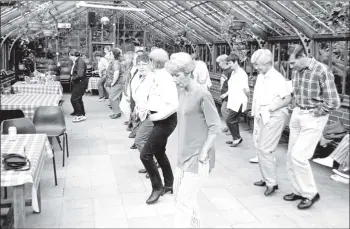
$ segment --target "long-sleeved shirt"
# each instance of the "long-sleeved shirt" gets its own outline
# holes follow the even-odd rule
[[[316,112],[322,115],[327,113],[340,107],[340,100],[334,80],[334,77],[330,69],[325,65],[312,58],[310,64],[305,68],[299,71],[294,71],[292,77],[293,88],[294,96],[294,101],[295,105],[304,108],[316,108]]]
[[[109,65],[109,63],[107,59],[103,57],[102,56],[99,62],[98,61],[98,66],[99,76],[101,77],[105,77],[106,75],[106,71]]]
[[[160,113],[167,113],[174,110],[176,112],[178,105],[178,93],[177,88],[172,76],[164,69],[155,69],[154,72],[155,73],[151,91],[148,98],[147,106],[148,110],[153,111]]]
[[[203,146],[206,141],[209,134],[218,135],[221,131],[221,121],[211,93],[206,89],[199,87],[198,89],[189,93],[183,92],[180,93],[178,110],[177,114],[178,118],[178,147],[177,166],[187,172],[198,173],[198,157],[200,156]],[[213,146],[208,152],[210,167],[212,169],[215,163],[215,147]]]
[[[135,102],[135,109],[136,113],[142,122],[143,121],[147,118],[148,111],[149,111],[147,106],[148,98],[149,95],[152,87],[155,75],[155,73],[151,72],[150,71],[147,75],[143,76],[141,76],[138,74],[135,75],[131,83],[132,97]]]
[[[212,85],[210,78],[209,73],[207,66],[203,61],[197,60],[196,63],[195,70],[194,68],[192,75],[193,73],[194,78],[198,83],[202,85],[207,89],[209,89]]]
[[[238,70],[232,72],[231,76],[228,82],[228,97],[227,108],[228,108],[236,112],[238,112],[241,105],[242,105],[242,113],[246,110],[248,99],[247,95],[245,94],[245,90],[249,90],[248,80],[248,76],[245,71],[241,68],[236,69]]]

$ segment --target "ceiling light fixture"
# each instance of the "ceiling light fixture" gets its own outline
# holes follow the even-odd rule
[[[77,8],[82,7],[98,8],[111,9],[117,10],[132,11],[145,11],[145,9],[136,8],[130,7],[125,7],[113,6],[103,5],[93,4],[89,4],[83,1],[81,1],[76,4],[76,6]]]

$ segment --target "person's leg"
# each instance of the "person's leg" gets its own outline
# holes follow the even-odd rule
[[[82,111],[80,105],[80,90],[79,83],[76,83],[73,85],[71,97],[71,102],[74,112],[74,113],[76,116],[80,116],[82,115]]]
[[[227,108],[227,101],[223,101],[222,105],[221,106],[221,112],[223,119],[224,121],[225,119],[225,123],[223,129],[223,130],[225,133],[228,129],[226,123],[226,122],[229,112]]]
[[[200,221],[197,200],[199,191],[201,187],[209,175],[209,163],[203,164],[199,162],[198,173],[185,172],[178,168],[176,168],[175,177],[175,182],[174,186],[175,190],[174,195],[176,210],[174,218],[174,228],[200,228]]]
[[[300,133],[299,137],[294,146],[291,152],[291,163],[293,171],[294,171],[296,186],[303,197],[311,200],[314,196],[318,193],[313,174],[310,166],[309,159],[311,159],[313,155],[318,142],[327,123],[328,119],[328,115],[323,116],[319,117],[314,117],[310,112],[306,112],[299,115],[300,119]]]
[[[261,123],[259,138],[257,148],[258,149],[259,165],[262,177],[268,187],[273,187],[277,185],[276,165],[276,161],[273,153],[277,146],[281,136],[284,126],[286,115],[283,111],[277,111],[272,113],[270,119],[264,126],[262,122]]]
[[[102,77],[98,80],[98,85],[97,83],[98,87],[99,99],[101,101],[103,101],[101,100],[105,98],[105,90],[104,85],[106,78],[107,77]]]
[[[121,95],[123,88],[124,87],[120,84],[117,84],[112,87],[111,88],[109,93],[112,108],[113,112],[113,114],[118,115],[122,114],[121,113],[121,110],[119,106]]]
[[[81,96],[80,99],[80,104],[82,112],[83,117],[84,116],[86,115],[85,110],[84,102],[83,101],[83,97],[85,93],[86,89],[88,85],[88,80],[87,78],[81,81],[80,96]]]
[[[135,144],[140,153],[141,153],[142,150],[152,130],[153,126],[154,126],[152,122],[147,119],[141,122],[140,123],[138,129],[136,133],[135,142]]]
[[[232,111],[234,110],[229,109],[229,112],[226,123],[231,134],[233,139],[232,145],[230,146],[237,146],[240,142],[241,144],[242,140],[239,131],[239,126],[238,124],[240,120],[241,115],[242,105],[241,105],[239,110],[238,112]]]

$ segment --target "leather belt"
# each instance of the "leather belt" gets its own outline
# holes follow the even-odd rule
[[[298,107],[302,110],[312,110],[317,108],[315,107],[302,107],[298,105],[296,106]]]

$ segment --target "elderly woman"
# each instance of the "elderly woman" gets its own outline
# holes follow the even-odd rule
[[[254,183],[254,185],[263,187],[266,186],[266,191],[263,193],[267,196],[275,192],[274,191],[278,189],[276,171],[276,161],[273,154],[277,146],[283,131],[288,112],[286,107],[291,101],[291,95],[285,79],[278,71],[274,69],[273,64],[272,53],[267,49],[255,51],[258,53],[254,57],[255,61],[254,64],[259,73],[254,90],[252,109],[252,114],[255,120],[254,131],[257,131],[255,138],[255,143],[257,151],[262,180]]]
[[[110,50],[112,51],[107,55],[108,57],[109,64],[106,71],[106,79],[105,86],[109,95],[109,101],[110,101],[113,113],[110,117],[111,119],[115,119],[120,117],[121,115],[121,111],[119,106],[121,94],[123,90],[123,84],[124,84],[122,72],[122,67],[119,61],[118,61],[120,57],[121,53],[120,49],[115,48],[115,49]]]
[[[162,49],[156,47],[149,55],[153,69],[153,83],[149,94],[146,108],[149,112],[148,119],[153,122],[153,127],[143,148],[140,155],[140,158],[149,176],[152,186],[152,193],[146,202],[148,204],[155,203],[161,195],[169,191],[173,193],[173,183],[174,179],[170,163],[165,152],[168,138],[172,133],[176,127],[177,123],[177,117],[176,112],[178,105],[178,96],[177,89],[172,77],[164,68],[165,62],[169,60],[168,53]],[[159,165],[162,170],[164,181],[164,187],[155,162],[153,156],[156,158]]]
[[[226,60],[228,56],[226,54],[218,56],[216,60],[222,70],[222,75],[220,79],[221,89],[221,95],[222,95],[228,92],[228,82],[232,73],[233,70],[228,66]],[[225,121],[227,119],[229,111],[227,108],[227,106],[228,96],[223,99],[222,100],[221,113]],[[228,132],[228,129],[226,125],[225,126],[222,131],[224,132]]]
[[[100,78],[98,82],[98,87],[99,97],[98,101],[104,101],[104,99],[108,99],[108,95],[105,87],[104,86],[106,79],[106,70],[109,64],[108,60],[104,57],[100,51],[96,51],[94,54],[94,56],[98,63],[98,69],[95,71],[93,72],[97,72],[99,74]]]
[[[123,89],[122,98],[120,103],[120,107],[123,113],[128,120],[131,115],[131,111],[130,92],[130,87],[131,77],[133,73],[132,71],[133,67],[134,52],[128,51],[130,52],[125,53],[124,58],[124,60],[122,64],[124,69],[123,76],[124,85]]]
[[[168,72],[173,75],[175,83],[177,84],[179,91],[179,105],[177,113],[178,119],[178,129],[179,139],[178,146],[177,167],[175,172],[174,193],[176,208],[174,223],[174,228],[193,228],[200,227],[200,222],[197,202],[197,198],[199,190],[213,168],[215,161],[215,153],[214,142],[216,137],[221,131],[221,122],[214,101],[210,92],[193,79],[192,71],[196,65],[189,54],[181,52],[171,55],[170,60],[166,63],[165,67]]]

